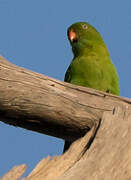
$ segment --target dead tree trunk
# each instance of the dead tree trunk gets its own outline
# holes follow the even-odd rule
[[[13,65],[0,57],[0,120],[11,125],[22,127],[31,130],[69,140],[76,140],[65,154],[50,159],[49,157],[42,160],[35,168],[29,176],[24,178],[24,180],[79,180],[111,180],[127,180],[131,179],[131,143],[130,139],[131,135],[131,100],[104,93],[99,91],[83,87],[73,85],[50,78]],[[1,180],[5,180],[11,178],[13,180],[19,178],[26,169],[26,165],[20,165],[22,166],[15,167],[0,179]],[[101,125],[96,137],[91,147],[87,150],[87,145],[93,130],[93,125],[100,120],[101,118]]]

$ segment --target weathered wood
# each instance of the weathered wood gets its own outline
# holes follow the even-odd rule
[[[28,176],[23,179],[24,180],[79,180],[131,180],[131,140],[130,142],[131,134],[131,100],[129,99],[118,97],[91,89],[72,85],[30,71],[13,65],[6,61],[1,56],[0,58],[0,115],[2,121],[6,123],[43,133],[44,133],[65,139],[73,140],[79,137],[81,137],[73,143],[68,151],[62,155],[51,158],[47,157],[40,162]],[[19,179],[25,170],[26,165],[15,167],[6,174],[6,175],[1,178],[3,180],[10,179]],[[95,122],[99,121],[101,118],[101,125],[94,141],[88,150],[87,147],[90,137],[94,129],[92,127]],[[88,133],[89,127],[91,129]]]
[[[25,164],[21,164],[23,165],[15,166],[6,174],[1,178],[0,179],[1,180],[19,180],[19,179],[23,174],[26,170],[26,168],[27,168]]]
[[[83,87],[77,86],[50,78],[41,74],[36,73],[20,67],[14,65],[5,60],[4,58],[0,57],[0,120],[4,122],[12,125],[22,127],[34,131],[54,136],[68,140],[74,140],[79,137],[83,136],[93,125],[97,121],[102,118],[103,112],[112,112],[117,105],[122,106],[128,105],[128,108],[131,109],[130,100],[118,97],[108,94],[91,89]]]
[[[93,130],[93,128],[90,132],[85,135],[85,137],[78,140],[72,144],[70,149],[67,152],[60,156],[56,156],[52,158],[50,157],[48,157],[39,162],[38,164],[30,174],[25,178],[22,180],[37,180],[35,179],[44,180],[56,180],[62,175],[66,172],[72,167],[74,166],[74,164],[78,162],[82,157],[84,153],[87,143],[89,140]],[[77,146],[77,150],[76,148]]]
[[[84,137],[77,140],[72,144],[70,148],[64,155],[58,156],[52,158],[48,157],[40,161],[40,162],[28,176],[22,179],[23,180],[54,180],[113,180],[131,180],[131,143],[130,139],[131,135],[131,114],[126,107],[124,108],[120,106],[115,108],[114,112],[105,112],[103,115],[102,122],[95,139],[93,143],[86,152],[86,147],[92,133],[93,129],[87,133]]]
[[[102,123],[97,135],[91,147],[77,163],[61,176],[58,180],[92,180],[130,180],[131,178],[131,140],[130,142],[131,134],[131,112],[121,107],[116,107],[114,113],[109,112],[105,112],[103,116]]]

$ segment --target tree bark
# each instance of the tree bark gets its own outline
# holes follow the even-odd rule
[[[0,57],[0,115],[1,119],[0,120],[11,125],[22,127],[30,130],[54,136],[68,140],[74,140],[82,136],[93,126],[95,122],[102,118],[103,112],[112,112],[115,106],[119,105],[122,106],[127,103],[129,104],[131,102],[129,99],[125,99],[92,89],[87,88],[73,85],[60,81],[48,77],[28,70],[14,65],[5,60],[4,58]],[[131,108],[131,106],[128,107]]]
[[[131,180],[131,143],[130,139],[131,135],[131,99],[123,98],[95,90],[83,87],[73,85],[53,79],[37,73],[13,65],[0,57],[0,113],[1,121],[16,126],[22,127],[31,130],[65,139],[66,140],[75,140],[68,151],[62,155],[52,158],[48,157],[42,160],[24,180],[70,180],[116,180]],[[15,176],[20,177],[26,167],[22,165],[13,169],[0,179],[6,180],[9,174],[13,178]],[[87,146],[94,128],[93,125],[99,121],[101,118],[101,125],[95,139],[88,150]],[[16,172],[16,168],[20,172],[18,176]]]

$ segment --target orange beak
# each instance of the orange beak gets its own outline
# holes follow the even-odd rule
[[[72,30],[71,29],[68,33],[68,37],[71,42],[75,41],[76,39],[77,41],[77,36],[75,32]]]

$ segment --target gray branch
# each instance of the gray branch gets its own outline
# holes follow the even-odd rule
[[[42,160],[26,178],[23,179],[28,180],[74,180],[89,180],[127,180],[131,179],[131,143],[130,139],[131,135],[131,100],[127,98],[123,98],[88,88],[77,86],[50,78],[44,75],[36,73],[20,67],[13,65],[0,56],[0,120],[5,123],[42,133],[69,140],[76,140],[65,154],[50,159],[49,157]],[[15,167],[2,177],[2,180],[5,180],[9,177],[15,178],[20,177],[27,167],[23,165],[21,166]],[[100,120],[101,118],[101,125],[94,141],[90,148],[87,151],[86,147],[93,129],[93,125]]]

